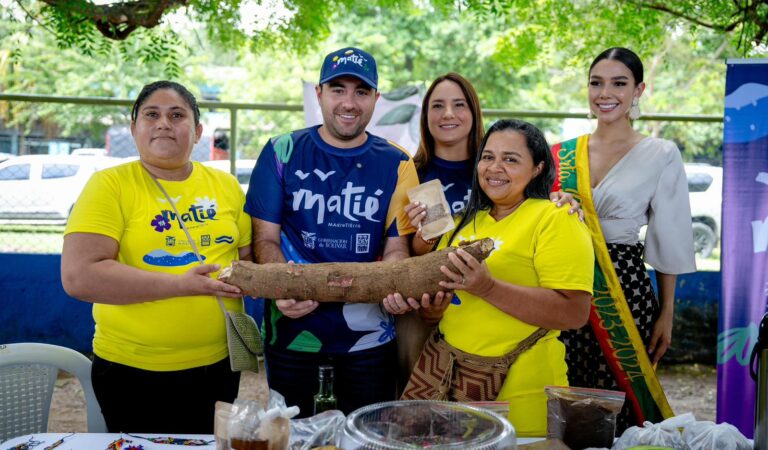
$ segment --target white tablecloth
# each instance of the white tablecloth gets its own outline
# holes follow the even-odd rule
[[[27,450],[22,444],[29,444],[28,450],[42,450],[49,449],[54,450],[126,450],[134,446],[136,450],[157,450],[186,449],[215,450],[214,435],[123,434],[117,433],[39,433],[14,438],[0,444],[0,450]],[[177,444],[165,444],[159,443],[158,438],[167,438],[176,439]],[[55,447],[50,447],[62,438],[61,444]],[[184,443],[177,440],[188,440],[190,445],[183,445]]]
[[[125,450],[136,447],[132,450],[165,450],[182,449],[215,450],[214,435],[125,434],[113,433],[38,433],[14,438],[0,444],[0,450],[119,450]],[[179,441],[175,444],[164,444],[158,442],[157,438],[170,438],[182,440],[195,440],[188,446]],[[540,438],[518,438],[517,445],[543,440]],[[62,439],[62,443],[55,447],[49,447]],[[29,443],[28,449],[18,446]],[[123,438],[122,446],[117,446]],[[206,442],[206,445],[199,445]]]

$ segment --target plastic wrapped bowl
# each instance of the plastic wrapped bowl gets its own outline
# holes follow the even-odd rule
[[[341,442],[342,449],[391,450],[428,448],[432,449],[517,449],[514,428],[507,420],[499,415],[487,410],[459,403],[422,400],[404,400],[373,404],[359,409],[347,416]]]

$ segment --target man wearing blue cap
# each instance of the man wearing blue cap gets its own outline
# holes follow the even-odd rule
[[[408,256],[407,235],[413,232],[403,208],[408,204],[406,190],[418,184],[416,170],[407,152],[396,144],[365,132],[379,95],[376,62],[371,55],[357,48],[349,47],[332,52],[325,58],[316,92],[323,116],[323,124],[271,138],[262,151],[250,180],[245,209],[252,217],[254,229],[254,254],[258,263],[293,261],[297,263],[345,262],[365,262],[402,259]],[[340,410],[347,414],[361,406],[394,399],[397,370],[394,319],[388,312],[403,313],[407,306],[355,303],[319,303],[313,300],[276,299],[267,301],[265,312],[265,354],[269,387],[285,396],[287,404],[299,406],[303,417],[313,415],[313,396],[318,390],[318,366],[329,364],[335,367],[335,392]]]

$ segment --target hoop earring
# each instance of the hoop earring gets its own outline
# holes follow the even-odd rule
[[[632,102],[632,105],[629,111],[629,115],[628,115],[630,120],[636,120],[641,117],[642,114],[639,105],[639,100],[638,98],[634,98]]]

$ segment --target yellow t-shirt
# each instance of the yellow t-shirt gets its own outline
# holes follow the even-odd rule
[[[64,234],[80,232],[101,234],[115,239],[119,243],[118,262],[144,270],[181,275],[199,263],[166,198],[139,162],[135,161],[97,172],[91,178],[74,206]],[[227,357],[226,329],[222,312],[216,298],[211,296],[187,296],[127,305],[94,304],[93,314],[96,324],[93,345],[95,354],[107,360],[146,370],[163,371],[181,370],[211,364]],[[235,177],[195,162],[190,177],[181,182],[159,181],[174,201],[206,264],[220,264],[225,267],[239,258],[238,249],[251,243],[251,218],[243,212],[244,194]],[[243,311],[243,300],[223,298],[226,308],[233,311]]]
[[[494,278],[518,285],[592,292],[594,268],[594,254],[588,229],[575,215],[569,215],[567,206],[559,208],[547,199],[528,199],[513,213],[497,222],[487,210],[478,212],[475,223],[471,222],[460,231],[454,244],[462,240],[492,238],[496,247],[485,261]],[[510,402],[509,418],[519,436],[544,436],[546,432],[546,398],[544,387],[548,385],[568,385],[564,346],[557,338],[559,331],[553,330],[520,356],[511,367],[497,400]],[[439,326],[447,342],[463,351],[485,356],[500,356],[509,352],[522,340],[538,328],[503,312],[482,299],[463,291],[457,291],[451,305],[447,308]],[[447,236],[440,241],[439,249],[447,245]]]

